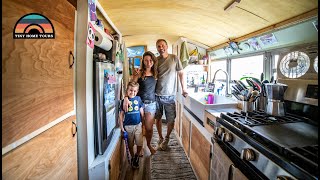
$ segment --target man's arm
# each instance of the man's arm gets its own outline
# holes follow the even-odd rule
[[[188,94],[185,87],[184,82],[184,77],[183,79],[184,75],[183,70],[179,71],[178,70],[178,74],[180,82],[182,89],[182,94],[185,98],[186,96],[187,98]]]
[[[122,133],[123,132],[125,131],[123,125],[123,123],[124,111],[120,111],[119,118],[119,125],[121,129]]]

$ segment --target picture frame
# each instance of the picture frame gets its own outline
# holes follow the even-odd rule
[[[137,56],[141,56],[142,57],[144,53],[145,53],[147,49],[146,50],[146,46],[133,46],[131,47],[127,47],[127,57],[129,58],[133,58]]]

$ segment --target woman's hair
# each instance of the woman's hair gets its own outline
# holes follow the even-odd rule
[[[127,86],[127,91],[129,88],[130,87],[138,87],[139,90],[139,83],[132,81],[130,81]]]
[[[144,57],[146,56],[150,56],[153,62],[153,67],[152,65],[151,71],[155,79],[157,80],[158,76],[158,71],[157,69],[158,63],[157,59],[153,53],[149,51],[148,51],[144,53],[142,58],[141,69],[141,78],[143,79],[145,78],[145,74],[146,68],[144,64]]]

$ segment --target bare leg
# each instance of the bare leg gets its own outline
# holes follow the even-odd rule
[[[159,141],[161,139],[163,139],[162,132],[162,123],[161,118],[156,120],[156,125],[159,137]]]
[[[167,133],[166,138],[170,139],[168,138],[170,138],[170,135],[174,127],[174,122],[168,122],[167,125]]]
[[[153,131],[154,117],[150,114],[152,113],[145,113],[145,121],[146,133],[145,138],[146,136],[147,145],[152,155],[153,154],[157,151],[151,146],[151,143],[150,145],[153,133]]]
[[[132,158],[133,158],[134,152],[133,146],[130,146],[129,144],[129,150],[131,157]]]
[[[139,155],[142,149],[142,146],[137,146],[137,150],[136,155],[140,156]]]

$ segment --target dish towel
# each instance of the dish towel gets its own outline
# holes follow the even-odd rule
[[[214,143],[213,146],[213,154],[212,165],[211,170],[212,168],[213,173],[210,179],[211,180],[229,180],[231,177],[228,175],[232,172],[229,171],[232,170],[231,165],[233,165],[233,163],[229,158],[223,151],[217,143]]]
[[[180,54],[180,60],[182,64],[183,68],[185,68],[188,64],[189,56],[186,43],[184,40],[181,45]]]
[[[248,179],[239,169],[234,166],[232,166],[233,169],[232,178],[230,179],[235,180],[248,180]]]

